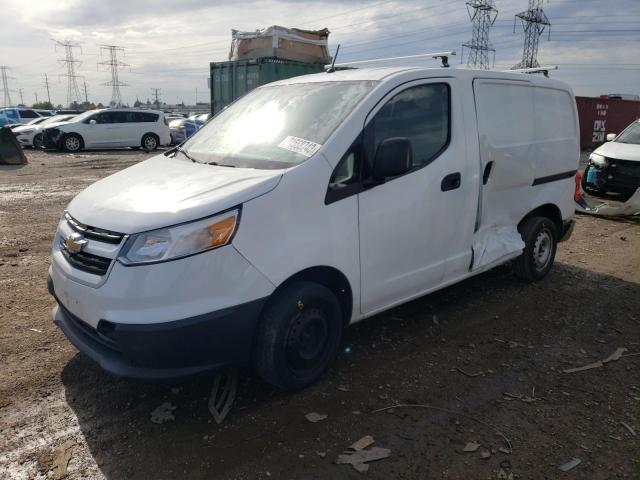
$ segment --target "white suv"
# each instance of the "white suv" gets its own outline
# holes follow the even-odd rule
[[[45,147],[62,149],[71,152],[75,152],[85,149],[116,148],[127,147],[142,148],[148,151],[155,150],[158,146],[171,144],[170,134],[168,124],[162,112],[151,110],[125,109],[110,109],[90,110],[78,116],[71,121],[63,125],[58,125],[44,130],[44,139]]]

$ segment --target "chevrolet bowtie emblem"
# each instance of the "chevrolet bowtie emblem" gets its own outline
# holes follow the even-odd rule
[[[87,243],[87,241],[80,233],[74,232],[67,237],[64,241],[64,245],[70,253],[79,253],[84,248]]]

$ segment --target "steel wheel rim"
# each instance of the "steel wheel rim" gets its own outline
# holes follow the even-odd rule
[[[319,361],[324,358],[327,344],[329,339],[329,328],[327,320],[324,314],[318,309],[312,309],[296,314],[287,337],[286,346],[286,350],[287,360],[290,366],[291,370],[297,373],[304,373],[317,367]]]
[[[549,263],[551,258],[553,245],[553,238],[549,229],[545,227],[538,233],[535,241],[533,251],[533,257],[536,269],[539,271],[544,270]]]

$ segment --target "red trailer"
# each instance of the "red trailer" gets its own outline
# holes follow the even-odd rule
[[[601,97],[575,97],[579,116],[581,149],[593,149],[604,143],[608,133],[619,133],[633,121],[640,118],[640,101]]]

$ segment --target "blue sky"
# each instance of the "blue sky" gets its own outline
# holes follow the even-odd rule
[[[17,89],[22,88],[26,103],[45,98],[44,73],[49,75],[53,103],[65,103],[66,83],[58,75],[65,72],[57,61],[62,52],[54,50],[52,38],[82,41],[82,50],[77,50],[77,59],[83,61],[77,72],[86,78],[90,100],[109,102],[112,89],[101,84],[110,79],[109,73],[95,65],[106,58],[100,56],[99,44],[107,43],[125,46],[125,55],[120,59],[131,65],[120,72],[121,80],[129,84],[121,90],[125,101],[152,98],[152,88],[160,88],[162,99],[170,103],[178,101],[192,102],[207,98],[208,62],[227,60],[231,29],[253,30],[275,24],[311,29],[329,28],[331,50],[341,43],[339,62],[448,50],[460,51],[461,44],[471,38],[471,26],[464,1],[418,0],[390,1],[263,1],[205,2],[197,0],[0,0],[3,22],[0,31],[0,65],[10,66],[12,97],[18,99]],[[551,0],[543,5],[552,25],[550,41],[545,35],[541,40],[538,58],[541,64],[557,64],[561,68],[552,76],[570,83],[578,95],[596,95],[614,92],[640,94],[640,0]],[[496,50],[496,68],[505,69],[519,61],[523,42],[519,24],[513,33],[514,14],[527,8],[527,0],[495,0],[499,15],[490,35]],[[420,60],[419,64],[432,65],[432,60]],[[459,56],[452,59],[453,64],[460,66]]]

